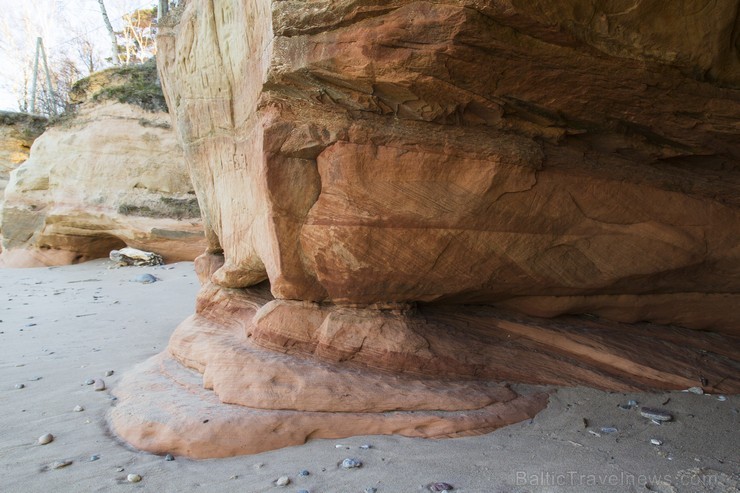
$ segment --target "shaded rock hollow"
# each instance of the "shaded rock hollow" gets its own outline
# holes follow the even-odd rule
[[[319,438],[369,432],[444,437],[484,432],[536,413],[546,402],[541,394],[521,396],[495,382],[582,384],[617,390],[703,386],[709,391],[737,392],[740,280],[740,225],[738,7],[735,3],[591,1],[447,1],[306,2],[258,0],[234,2],[190,0],[176,26],[159,34],[159,65],[164,88],[204,214],[208,250],[196,263],[203,284],[196,315],[177,328],[167,352],[130,375],[118,391],[122,401],[110,416],[114,430],[138,447],[202,457],[254,452]],[[208,431],[202,430],[196,416],[205,409],[221,419]],[[205,389],[197,390],[198,380],[185,367],[202,372]],[[544,321],[567,313],[590,315]],[[171,415],[184,407],[200,410]],[[150,392],[145,402],[131,397]]]

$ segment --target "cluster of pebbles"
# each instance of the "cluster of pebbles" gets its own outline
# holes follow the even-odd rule
[[[84,385],[92,386],[94,391],[102,391],[106,390],[106,386],[105,381],[101,378],[90,378],[84,381]],[[49,469],[61,469],[71,465],[75,462],[71,459],[62,459],[55,461],[49,465]],[[51,433],[45,433],[36,440],[39,445],[47,445],[53,443],[56,437]],[[142,481],[142,476],[135,473],[131,473],[126,476],[126,481],[132,483],[137,483]],[[81,405],[77,405],[71,410],[74,412],[82,412],[86,409]],[[94,453],[88,460],[92,462],[99,460],[100,456]],[[172,461],[176,459],[171,454],[166,454],[165,461]],[[112,376],[115,371],[109,370],[104,373],[106,377]],[[25,388],[25,384],[16,384],[15,389],[21,389]],[[119,467],[116,472],[124,472],[123,468]],[[33,380],[40,380],[40,377]]]
[[[625,404],[618,404],[619,409],[630,410],[639,409],[640,416],[649,420],[656,425],[662,425],[670,422],[674,420],[673,412],[660,408],[640,406],[635,400],[630,400]],[[593,430],[588,430],[590,434],[600,437],[602,433],[605,434],[614,434],[619,432],[618,428],[611,426],[605,426],[600,428],[600,433]],[[704,390],[700,387],[692,387],[682,391],[688,393],[711,396],[711,394],[705,394]],[[654,437],[650,439],[650,443],[655,446],[660,446],[664,444],[663,440]],[[727,400],[724,395],[715,395],[718,401],[723,402]],[[584,419],[584,426],[588,426],[588,420]],[[667,404],[670,399],[662,404]]]
[[[351,470],[363,467],[363,462],[356,458],[348,457],[337,463],[337,468],[341,470]],[[422,485],[423,489],[433,492],[450,492],[455,489],[451,484],[444,482],[434,482],[426,485]],[[291,478],[287,475],[283,475],[272,482],[274,486],[281,488],[289,486],[292,482]],[[304,478],[311,475],[310,471],[304,469],[298,472],[298,478]],[[363,490],[363,493],[378,493],[378,489],[374,487],[368,487]],[[373,448],[371,444],[361,444],[358,448],[362,450],[369,450]],[[334,448],[350,450],[350,446],[342,444],[336,444]],[[295,493],[312,493],[309,489],[300,489]],[[258,469],[262,467],[263,463],[257,463],[254,467]],[[321,470],[326,472],[326,469]]]

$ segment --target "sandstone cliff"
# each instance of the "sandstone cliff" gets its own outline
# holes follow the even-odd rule
[[[150,112],[136,105],[101,99],[84,102],[73,117],[48,129],[33,145],[29,159],[11,174],[2,212],[3,251],[0,260],[5,266],[18,267],[67,264],[107,256],[110,250],[127,245],[160,253],[168,261],[191,260],[205,248],[200,215],[182,152],[169,125],[169,116],[163,112]]]
[[[2,207],[3,193],[8,183],[10,172],[16,168],[27,159],[33,142],[44,130],[46,123],[46,119],[25,114],[8,112],[0,112],[0,210]]]
[[[192,4],[175,37],[162,37],[162,64],[166,89],[205,212],[211,251],[224,251],[225,264],[213,279],[223,287],[242,288],[268,279],[277,298],[348,303],[400,302],[497,303],[538,315],[588,311],[625,321],[649,320],[737,332],[740,282],[738,144],[738,59],[734,40],[737,4],[728,2],[701,9],[689,1],[680,9],[662,7],[660,2],[577,1],[565,10],[559,2],[264,2]],[[223,15],[214,27],[204,19]]]
[[[590,0],[519,0],[377,1],[190,0],[175,28],[160,35],[159,61],[165,92],[204,212],[208,252],[196,262],[204,284],[196,315],[176,329],[167,354],[147,364],[118,391],[123,398],[151,391],[151,400],[124,399],[112,416],[113,427],[138,446],[153,450],[176,450],[196,456],[253,452],[317,437],[376,432],[439,436],[481,432],[538,411],[542,397],[506,395],[493,383],[505,380],[561,384],[587,384],[611,389],[704,387],[708,391],[737,392],[740,285],[740,125],[739,8],[737,2]],[[185,405],[218,415],[218,401],[234,404],[208,432],[197,427],[196,414],[169,418],[167,409]],[[201,371],[207,392],[180,393],[175,389],[195,386],[179,364]],[[532,316],[552,317],[565,314],[589,314],[550,322]],[[706,336],[685,328],[714,330],[726,334]],[[172,405],[146,408],[166,399]]]

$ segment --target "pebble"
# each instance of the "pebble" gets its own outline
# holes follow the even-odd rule
[[[21,389],[25,388],[25,384],[21,383],[17,384],[15,384],[15,388],[17,389]]]
[[[93,385],[95,382],[95,380],[93,379],[88,379],[84,381],[85,385]]]
[[[136,483],[141,481],[142,479],[142,477],[138,474],[128,474],[127,477],[127,481],[132,483]]]
[[[113,375],[114,373],[114,371],[112,370],[108,370],[105,372],[105,376],[108,377]]]
[[[346,449],[350,449],[350,447],[346,445],[341,444],[337,444],[336,443],[335,448],[339,449],[342,448]]]
[[[373,487],[370,487],[363,490],[363,493],[377,493],[377,489]]]
[[[106,386],[104,380],[100,379],[95,379],[94,382],[94,390],[97,391],[102,391],[106,389]]]
[[[44,445],[50,443],[54,440],[54,436],[52,434],[48,433],[43,435],[38,438],[38,443],[42,445]]]
[[[372,445],[368,444],[367,444],[360,445],[359,449],[365,449],[363,450],[371,449],[372,447]]]
[[[53,463],[52,468],[55,469],[60,469],[68,466],[71,465],[73,461],[69,460],[60,460],[62,461],[57,461]]]
[[[341,466],[342,468],[347,469],[358,468],[362,466],[362,462],[353,458],[347,458],[342,461]]]
[[[76,405],[73,409],[74,412],[80,412],[84,411],[84,407],[83,407],[80,405]]]
[[[687,389],[686,388],[686,392],[687,392],[699,395],[703,395],[704,393],[703,389],[701,387],[695,386]]]
[[[439,482],[437,483],[433,483],[429,485],[429,490],[435,492],[441,492],[450,491],[454,489],[455,488],[451,485],[447,483],[443,482]]]
[[[617,431],[619,430],[615,427],[602,427],[601,430],[602,433],[611,434],[619,432]]]
[[[165,461],[174,461],[175,459],[175,457],[171,454],[167,453],[165,457]]]
[[[289,485],[290,483],[290,479],[286,476],[281,476],[275,481],[275,485],[280,487]]]
[[[309,491],[304,489],[300,490],[296,493],[309,493]]]
[[[717,396],[717,400],[723,402],[727,400],[726,396],[722,395],[718,395],[720,396]]]
[[[300,476],[305,477],[310,475],[308,474],[310,474],[308,470],[302,470],[297,474]]]
[[[124,468],[123,467],[119,467],[115,470],[118,472],[123,472],[124,470]]]
[[[142,274],[134,278],[133,281],[145,284],[157,282],[158,280],[157,278],[152,275],[147,273],[148,274]]]
[[[628,406],[632,407],[636,407],[638,403],[637,402],[636,400],[629,400],[627,404]]]
[[[641,416],[658,422],[671,421],[673,418],[672,414],[660,409],[645,407],[643,407],[640,411]]]
[[[650,440],[650,443],[654,445],[659,446],[663,444],[663,443],[661,440],[654,438]]]
[[[96,454],[91,456],[90,455],[89,461],[91,462],[96,461],[100,459],[100,456]]]

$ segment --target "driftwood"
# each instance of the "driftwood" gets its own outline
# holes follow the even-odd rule
[[[113,250],[110,252],[109,257],[112,261],[116,262],[118,266],[149,266],[164,265],[163,257],[153,252],[149,252],[127,247],[120,250]]]

